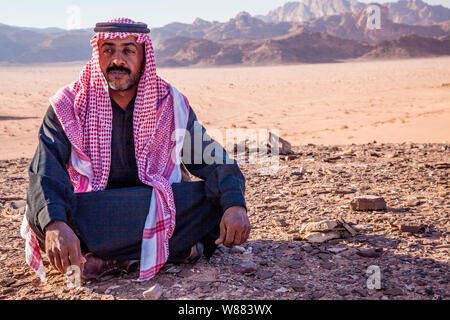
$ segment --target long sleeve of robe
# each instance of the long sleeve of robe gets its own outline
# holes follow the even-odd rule
[[[27,195],[27,203],[30,209],[28,219],[33,219],[34,224],[44,230],[47,225],[54,221],[62,221],[66,222],[76,206],[75,201],[74,190],[66,168],[71,152],[71,145],[51,105],[48,109],[39,132],[39,143],[29,168],[29,185]],[[195,176],[205,180],[205,190],[207,197],[219,201],[223,211],[233,206],[241,206],[247,208],[244,196],[245,190],[245,179],[237,164],[233,159],[229,165],[228,156],[224,151],[222,163],[208,164],[204,162],[195,165],[194,158],[198,157],[198,152],[202,152],[215,141],[202,141],[202,149],[194,149],[194,139],[186,139],[183,150],[190,150],[190,156],[185,162],[185,166],[189,172]],[[124,111],[112,99],[113,117],[113,124],[111,148],[111,168],[108,183],[106,189],[124,188],[144,185],[139,180],[136,165],[133,134],[133,119],[134,99]],[[196,115],[191,107],[187,128],[187,130],[193,138],[195,126],[200,126],[201,132],[206,133],[205,128],[198,123]]]

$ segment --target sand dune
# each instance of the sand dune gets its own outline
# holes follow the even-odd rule
[[[419,59],[284,66],[192,69],[160,69],[159,74],[169,81],[188,97],[199,118],[208,129],[245,128],[264,129],[280,129],[280,135],[296,145],[311,143],[320,144],[339,144],[366,143],[375,140],[379,142],[402,142],[411,141],[421,143],[450,141],[450,57]],[[0,65],[1,90],[0,95],[0,159],[9,159],[32,156],[37,142],[37,132],[49,103],[48,99],[58,88],[77,79],[82,63],[23,66]]]

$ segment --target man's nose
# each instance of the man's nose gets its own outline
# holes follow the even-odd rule
[[[112,62],[114,64],[118,66],[124,65],[125,63],[124,59],[123,61],[123,56],[120,51],[121,50],[116,50],[116,51],[113,57]]]

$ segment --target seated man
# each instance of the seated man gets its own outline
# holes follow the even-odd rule
[[[151,279],[166,262],[189,263],[196,261],[203,253],[209,258],[220,243],[229,246],[241,244],[249,238],[250,227],[244,196],[245,180],[236,162],[228,157],[223,149],[218,161],[212,163],[203,159],[204,150],[217,142],[200,140],[200,146],[194,137],[196,128],[200,128],[200,134],[206,134],[185,97],[169,84],[157,76],[153,50],[146,25],[121,18],[97,24],[91,43],[93,50],[92,60],[81,70],[79,80],[61,89],[50,100],[51,104],[45,116],[39,134],[39,144],[29,170],[30,179],[27,197],[27,210],[22,227],[22,235],[26,240],[26,258],[30,266],[45,280],[45,273],[39,248],[45,251],[52,266],[65,275],[69,266],[79,266],[85,279],[97,278],[106,272],[127,266],[131,260],[140,260],[140,280]],[[181,182],[183,165],[190,173],[204,180],[197,182]]]

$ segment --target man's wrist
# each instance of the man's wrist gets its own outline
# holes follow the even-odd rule
[[[63,205],[55,204],[50,204],[42,208],[42,209],[38,214],[38,219],[39,225],[44,232],[47,228],[47,226],[56,221],[62,221],[67,223],[67,217],[66,210]]]
[[[65,221],[59,220],[54,220],[56,221],[52,221],[45,227],[44,232],[56,230],[59,229],[60,226],[65,225],[66,225]]]
[[[232,208],[241,208],[247,212],[248,212],[247,207],[245,205],[241,204],[237,204],[235,205],[231,205],[225,206],[223,211],[224,213],[228,210]]]

